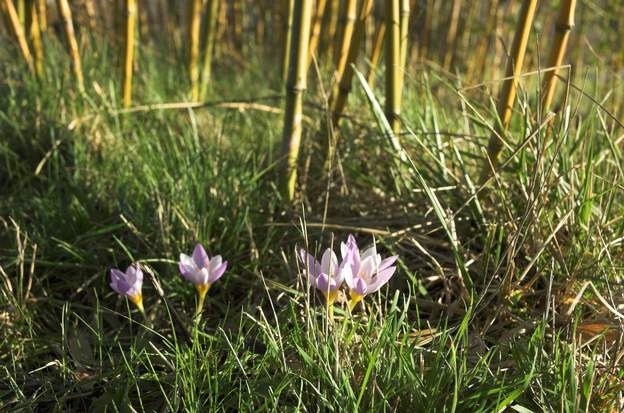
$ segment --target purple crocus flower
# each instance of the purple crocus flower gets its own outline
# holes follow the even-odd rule
[[[354,237],[349,235],[346,243],[341,243],[341,252],[343,257],[349,257],[351,264],[351,271],[345,272],[345,281],[350,289],[351,299],[349,305],[351,309],[367,295],[378,291],[382,286],[386,284],[396,271],[396,266],[393,265],[399,256],[394,256],[384,259],[377,252],[375,245],[367,249],[361,254]]]
[[[329,306],[331,306],[337,297],[338,291],[351,268],[349,256],[344,257],[342,262],[338,263],[338,260],[334,252],[329,248],[325,250],[320,263],[313,256],[303,249],[300,250],[300,259],[303,265],[303,270],[312,286],[320,290],[324,295]]]
[[[110,287],[122,296],[127,296],[129,300],[135,304],[142,313],[144,312],[142,301],[142,294],[141,292],[143,280],[143,271],[136,265],[134,264],[127,267],[125,273],[116,268],[112,268],[110,272],[111,274],[111,280]]]
[[[201,310],[206,294],[213,283],[217,281],[223,274],[226,270],[228,262],[222,260],[220,254],[210,258],[201,244],[197,244],[191,256],[182,253],[180,254],[179,269],[183,277],[195,285],[199,295],[199,300],[197,310],[198,314]]]

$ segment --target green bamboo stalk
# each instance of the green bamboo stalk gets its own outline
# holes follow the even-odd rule
[[[189,72],[191,87],[191,100],[195,103],[199,98],[199,69],[198,64],[200,41],[200,29],[202,1],[200,0],[192,0],[190,4],[189,19]]]
[[[399,0],[386,0],[386,7],[386,89],[385,112],[387,118],[393,132],[398,135],[400,131],[400,103],[401,105],[400,66],[400,19]]]
[[[285,31],[283,52],[282,65],[282,80],[284,84],[286,83],[288,76],[290,55],[292,36],[293,15],[294,13],[295,0],[286,0],[284,5],[286,9],[285,17],[284,21],[285,25]]]
[[[283,189],[289,200],[293,200],[296,186],[297,162],[302,132],[302,124],[303,94],[306,88],[307,62],[309,44],[312,8],[312,0],[295,0],[295,4],[293,16],[292,41],[290,51],[288,78],[286,86],[286,102],[283,134],[284,174],[284,180]]]
[[[537,0],[524,0],[520,14],[511,50],[507,63],[505,75],[506,79],[503,84],[499,97],[497,108],[498,116],[500,120],[495,129],[496,131],[490,138],[488,145],[487,154],[489,160],[486,159],[482,174],[482,183],[493,173],[490,162],[494,168],[497,164],[497,160],[503,145],[502,136],[507,129],[510,123],[517,90],[517,86],[523,65],[533,19],[534,18]]]
[[[367,75],[367,82],[371,88],[372,88],[376,78],[376,69],[381,53],[383,47],[384,37],[386,29],[386,25],[383,19],[378,25],[373,43],[373,48],[370,60],[370,64],[369,71]]]
[[[216,38],[217,21],[219,10],[219,0],[208,0],[207,3],[206,30],[204,45],[204,57],[202,75],[201,81],[200,98],[205,100],[212,73],[212,60]]]
[[[316,51],[320,37],[321,31],[321,27],[326,6],[328,0],[317,0],[316,11],[314,14],[312,26],[312,33],[311,38],[309,44],[309,53],[308,64],[311,64],[313,57],[316,53]]]
[[[548,64],[549,68],[557,67],[561,65],[565,55],[570,33],[574,26],[574,19],[576,0],[564,0],[560,8],[560,12],[558,18],[555,29],[555,35],[550,54]],[[557,68],[546,72],[543,79],[541,109],[543,114],[547,113],[550,108],[555,92],[557,76],[561,69]]]
[[[18,43],[21,52],[28,67],[32,71],[34,71],[33,59],[29,49],[23,29],[23,27],[19,20],[19,17],[12,0],[4,0],[3,3],[5,12],[8,18],[11,29]]]
[[[64,23],[64,26],[69,46],[72,64],[78,85],[80,91],[84,91],[84,79],[81,64],[80,53],[79,55],[78,44],[75,35],[71,11],[68,0],[57,0],[57,6]]]
[[[123,77],[123,87],[122,91],[123,101],[123,106],[127,108],[131,106],[132,100],[132,78],[133,74],[134,52],[137,5],[136,0],[125,0],[126,11],[125,38],[124,68]]]

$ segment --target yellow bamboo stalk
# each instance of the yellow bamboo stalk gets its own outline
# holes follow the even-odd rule
[[[200,28],[202,1],[200,0],[192,0],[190,4],[190,11],[189,15],[190,19],[189,36],[189,71],[191,87],[191,98],[195,103],[199,98],[199,69],[198,64],[200,40]]]
[[[400,107],[401,101],[400,78],[400,7],[399,0],[386,0],[386,15],[386,88],[385,113],[392,130],[395,134],[399,134],[400,130]]]
[[[384,37],[386,29],[386,25],[383,19],[379,24],[377,29],[373,43],[373,48],[370,60],[370,66],[369,71],[367,77],[367,83],[372,87],[375,81],[376,77],[376,69],[381,53],[383,47]]]
[[[458,29],[460,13],[461,12],[462,0],[453,0],[451,12],[451,16],[445,41],[444,53],[443,58],[443,67],[449,69],[451,65],[455,48],[455,43]]]
[[[18,0],[16,1],[17,5],[17,13],[19,20],[20,24],[24,27],[26,26],[26,7],[25,0]]]
[[[216,34],[218,14],[219,2],[218,0],[207,0],[206,31],[204,46],[204,59],[201,83],[200,98],[205,99],[208,87],[211,77],[212,60],[216,38]]]
[[[302,124],[303,94],[306,88],[307,67],[312,9],[312,0],[295,0],[293,19],[292,41],[290,51],[290,66],[286,88],[286,104],[284,118],[283,141],[284,164],[283,189],[289,200],[294,199],[297,171],[297,163],[302,132]]]
[[[489,12],[486,23],[486,27],[482,34],[475,53],[475,57],[472,61],[472,64],[468,68],[467,78],[469,82],[475,81],[477,77],[483,74],[485,62],[487,59],[488,52],[492,35],[495,30],[498,13],[498,4],[499,0],[491,0],[489,6]]]
[[[315,56],[316,51],[320,37],[321,31],[321,27],[324,14],[327,2],[327,0],[317,0],[316,11],[314,14],[312,26],[312,33],[311,38],[309,44],[309,53],[308,64],[311,64],[313,55]]]
[[[133,74],[134,52],[137,6],[136,0],[126,0],[126,22],[125,27],[126,31],[125,42],[124,65],[123,88],[122,92],[123,98],[123,106],[126,108],[131,106],[132,100],[132,80]]]
[[[404,79],[404,75],[408,50],[408,45],[409,31],[408,33],[409,23],[410,7],[409,0],[401,0],[400,9],[400,57],[399,80],[399,84],[398,89],[401,94],[402,92]]]
[[[364,1],[361,7],[354,29],[347,57],[346,66],[341,78],[339,80],[337,89],[335,89],[330,99],[330,106],[333,110],[333,114],[332,119],[334,128],[337,126],[347,101],[354,73],[352,64],[356,63],[361,47],[361,43],[364,37],[366,21],[372,9],[373,4],[373,0],[362,0]]]
[[[94,30],[95,28],[96,30],[96,18],[95,7],[93,3],[93,0],[84,0],[84,5],[89,24],[89,28]]]
[[[12,0],[4,0],[3,3],[5,12],[8,18],[10,26],[17,41],[21,52],[25,60],[27,65],[31,71],[34,71],[33,59],[28,46],[25,35],[16,10]]]
[[[355,20],[356,20],[357,8],[357,0],[347,0],[346,9],[341,39],[341,46],[338,50],[338,63],[334,74],[334,78],[336,81],[334,89],[338,89],[338,80],[341,79],[347,62],[349,47],[352,38]]]
[[[74,30],[71,11],[68,0],[57,0],[57,6],[63,20],[65,31],[69,45],[71,59],[74,71],[78,84],[79,90],[84,92],[84,79],[81,64],[80,56]]]
[[[47,4],[46,0],[37,0],[37,6],[38,10],[37,11],[39,19],[40,32],[44,34],[47,30]]]
[[[330,0],[330,7],[326,9],[329,14],[328,19],[326,39],[326,55],[333,56],[333,49],[334,45],[337,41],[336,36],[338,23],[340,12],[340,0]]]
[[[555,35],[548,62],[548,68],[559,67],[563,62],[569,38],[569,35],[574,26],[574,19],[576,0],[564,0],[560,7],[560,11],[555,29]],[[546,72],[543,79],[541,109],[543,114],[547,113],[550,108],[555,92],[557,75],[560,71],[559,68]]]
[[[504,82],[499,97],[497,107],[497,111],[500,121],[495,128],[496,132],[489,139],[487,154],[489,158],[484,166],[482,176],[482,181],[486,180],[492,171],[490,165],[496,166],[498,157],[503,146],[502,136],[509,125],[511,120],[519,80],[523,65],[533,19],[537,3],[537,0],[523,0],[522,8],[520,14],[510,54],[507,63],[505,77],[507,78]]]
[[[39,78],[42,78],[44,73],[43,58],[43,48],[41,38],[41,34],[38,14],[37,11],[37,6],[34,0],[31,0],[28,5],[30,18],[30,36],[33,47],[34,62],[35,72]]]

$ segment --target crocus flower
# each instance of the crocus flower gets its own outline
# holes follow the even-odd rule
[[[394,256],[384,259],[377,252],[375,245],[367,249],[361,254],[358,248],[354,237],[350,234],[346,243],[341,243],[341,252],[343,257],[350,257],[351,267],[351,271],[345,272],[345,280],[350,290],[350,294],[351,298],[349,304],[351,310],[367,295],[371,294],[377,291],[388,282],[396,270],[396,266],[393,265],[399,256]]]
[[[329,306],[333,304],[337,296],[338,291],[351,267],[349,256],[346,256],[339,264],[335,253],[329,248],[325,250],[320,263],[313,256],[303,249],[300,250],[300,258],[303,264],[303,270],[312,286],[320,290],[324,295]]]
[[[198,292],[199,298],[197,309],[197,313],[201,312],[206,294],[213,283],[217,281],[223,274],[227,267],[227,261],[223,261],[220,255],[210,258],[201,244],[197,244],[191,256],[182,253],[180,254],[179,269],[183,277],[194,284]]]
[[[120,295],[125,296],[136,305],[143,314],[144,310],[142,302],[142,294],[141,292],[143,280],[143,272],[137,265],[131,265],[126,269],[125,273],[116,268],[111,268],[111,280],[110,287]]]

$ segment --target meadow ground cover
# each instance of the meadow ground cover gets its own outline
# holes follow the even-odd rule
[[[237,33],[237,13],[260,13],[250,1],[230,1],[232,25],[220,31],[204,23],[203,34],[217,38],[207,86],[187,71],[186,29],[153,29],[133,49],[132,104],[125,107],[120,40],[103,29],[112,22],[93,22],[74,9],[84,88],[79,86],[61,26],[51,26],[43,37],[43,75],[31,74],[9,29],[0,33],[0,411],[312,411],[615,412],[623,409],[623,204],[622,45],[621,5],[606,1],[579,1],[566,67],[559,75],[552,111],[542,111],[543,77],[552,24],[563,1],[540,5],[530,33],[527,58],[507,129],[496,105],[505,70],[504,55],[515,32],[520,2],[477,2],[460,14],[455,2],[411,2],[415,27],[423,27],[412,41],[417,45],[401,70],[400,116],[388,115],[384,63],[396,57],[382,54],[376,67],[367,53],[342,69],[353,79],[339,129],[327,128],[337,118],[331,107],[335,72],[324,29],[302,99],[302,140],[295,166],[293,199],[285,188],[283,133],[292,87],[285,89],[277,31],[267,1],[267,27],[258,35],[259,19],[249,17]],[[505,137],[494,173],[484,173],[490,137],[497,132]],[[378,30],[358,34],[364,51],[374,53]],[[450,17],[418,15],[420,3]],[[458,13],[461,26],[455,35],[449,29]],[[490,35],[492,14],[498,34]],[[321,22],[331,29],[331,15]],[[479,51],[487,37],[486,54]]]

